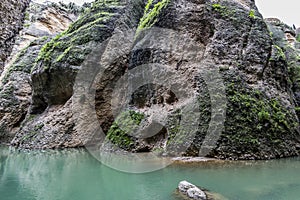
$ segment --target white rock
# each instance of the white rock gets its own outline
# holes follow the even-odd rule
[[[206,195],[203,191],[196,187],[195,188],[191,188],[187,190],[187,196],[190,198],[197,200],[205,200],[207,199]]]
[[[185,181],[181,181],[178,186],[179,191],[185,194],[186,194],[188,189],[193,188],[197,187],[196,186],[184,180]]]
[[[196,186],[186,181],[181,181],[178,185],[179,192],[180,192],[185,195],[191,199],[200,200],[206,200],[207,198],[207,197],[204,191],[203,191]]]

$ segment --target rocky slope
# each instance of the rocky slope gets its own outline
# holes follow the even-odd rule
[[[30,74],[29,84],[21,85],[10,89],[12,95],[3,96],[1,102],[15,103],[3,108],[20,108],[24,109],[23,115],[13,116],[9,121],[15,120],[14,126],[16,135],[12,141],[13,145],[23,148],[53,148],[76,147],[104,142],[107,148],[117,147],[134,152],[147,152],[152,151],[172,155],[204,155],[217,158],[242,159],[266,159],[299,155],[300,146],[299,129],[299,58],[298,43],[293,30],[276,20],[264,21],[252,0],[213,1],[207,0],[189,0],[133,1],[129,2],[113,0],[103,2],[98,0],[74,23],[68,29],[42,45],[45,40],[40,39],[23,53],[14,64],[32,59],[20,69]],[[31,90],[30,103],[14,102],[11,98],[24,88],[23,94],[28,98]],[[6,118],[1,117],[1,124],[7,124]],[[15,77],[8,74],[7,79],[11,80]]]
[[[82,8],[69,4],[68,5],[51,3],[46,4],[42,4],[31,2],[25,13],[24,27],[15,37],[15,45],[10,44],[11,51],[10,56],[6,59],[6,63],[0,78],[1,80],[0,85],[1,89],[0,94],[2,99],[0,109],[1,117],[0,126],[1,132],[0,137],[4,141],[9,142],[13,138],[21,123],[24,119],[27,113],[28,108],[30,104],[32,91],[31,84],[30,73],[40,50],[44,44],[57,34],[67,29],[72,22],[75,21],[82,10]]]
[[[15,38],[16,40],[12,47],[12,51],[6,61],[4,71],[8,69],[10,65],[14,62],[17,57],[17,53],[28,46],[33,40],[43,37],[52,37],[57,34],[67,29],[71,23],[75,21],[84,8],[75,5],[71,3],[67,4],[59,3],[60,4],[52,3],[48,3],[42,4],[34,2],[31,2],[25,12],[25,19],[23,24],[23,28],[21,29],[19,34],[17,34]]]
[[[0,6],[0,24],[1,22],[0,31],[0,72],[2,73],[3,68],[4,64],[12,49],[12,47],[14,43],[15,37],[22,28],[23,23],[25,15],[25,10],[29,4],[30,0],[2,0]]]

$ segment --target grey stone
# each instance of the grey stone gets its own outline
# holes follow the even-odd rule
[[[185,181],[181,181],[178,185],[179,192],[180,192],[185,195],[191,199],[200,200],[206,200],[207,198],[207,197],[204,191],[203,191],[196,186],[184,180]]]

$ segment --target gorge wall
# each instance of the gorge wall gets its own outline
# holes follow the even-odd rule
[[[9,73],[3,76],[1,92],[1,105],[5,110],[0,118],[2,136],[9,133],[14,137],[10,144],[22,148],[56,148],[79,147],[91,144],[98,145],[105,143],[105,148],[117,148],[134,152],[155,152],[166,155],[202,155],[225,159],[268,159],[299,155],[300,147],[299,118],[299,79],[300,70],[299,44],[292,29],[279,21],[273,20],[265,21],[257,9],[253,0],[226,1],[198,0],[125,1],[111,0],[103,1],[97,0],[66,30],[52,38],[39,38],[22,51]],[[15,113],[15,109],[22,109],[22,115],[15,116],[11,114],[9,120],[5,120],[4,113]],[[97,136],[100,126],[103,132],[103,136]],[[135,135],[130,132],[140,130],[140,135]],[[9,86],[15,82],[22,85]],[[26,99],[26,105],[20,100]],[[22,77],[25,72],[28,78]],[[142,130],[136,129],[140,125]]]
[[[1,131],[0,136],[4,142],[10,142],[24,119],[27,113],[28,108],[30,104],[32,91],[31,86],[31,79],[30,77],[31,69],[35,62],[35,58],[44,44],[57,34],[67,29],[71,23],[77,19],[78,15],[82,12],[82,8],[72,4],[59,4],[51,3],[43,4],[31,2],[25,11],[8,10],[13,16],[25,15],[24,23],[20,25],[22,29],[14,34],[13,40],[8,45],[10,49],[5,51],[7,55],[5,65],[1,66],[3,71],[0,77],[1,80],[0,85],[1,89],[0,93],[1,99],[0,113],[1,118],[0,127]],[[11,5],[23,5],[22,1],[18,3],[10,1],[11,4],[5,4],[9,10]],[[4,24],[7,31],[13,23],[6,22]]]
[[[0,72],[2,72],[5,62],[11,51],[15,40],[15,37],[18,33],[23,27],[23,23],[25,16],[25,10],[29,4],[30,0],[2,0],[0,6],[0,24],[1,22],[0,31]]]

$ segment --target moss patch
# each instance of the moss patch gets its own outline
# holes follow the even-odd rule
[[[37,56],[38,52],[38,48],[44,44],[45,44],[48,38],[49,37],[43,37],[33,41],[27,46],[20,51],[16,56],[16,58],[14,62],[9,68],[4,76],[2,80],[2,84],[6,84],[7,83],[9,78],[13,72],[18,72],[16,71],[27,73],[29,74],[31,71],[34,65],[35,57]]]
[[[218,13],[223,17],[225,18],[229,18],[232,17],[235,13],[235,11],[230,9],[227,7],[217,3],[216,4],[212,4],[212,7],[213,11],[214,11]]]
[[[249,17],[253,19],[257,18],[256,17],[255,14],[255,10],[251,9],[249,12]]]
[[[279,46],[275,45],[273,46],[276,48],[278,57],[284,60],[286,60],[286,57],[283,51]]]
[[[300,42],[300,35],[299,33],[296,37],[296,41],[299,42]]]
[[[277,149],[276,156],[279,156],[285,150],[280,148],[285,146],[287,141],[293,138],[297,128],[298,123],[292,110],[287,109],[279,100],[275,98],[269,99],[259,90],[248,89],[240,83],[237,82],[227,83],[227,93],[229,106],[227,110],[227,116],[225,126],[225,132],[222,136],[224,144],[221,145],[226,148],[235,148],[230,150],[234,156],[238,157],[245,154],[249,154],[260,157],[262,152],[268,149]],[[270,155],[275,152],[263,152]]]
[[[170,2],[170,0],[161,0],[154,4],[153,1],[154,0],[148,0],[147,4],[146,4],[143,17],[140,20],[137,31],[137,34],[143,29],[152,27],[157,21],[158,20],[158,16],[161,12],[164,8],[165,9]]]
[[[129,135],[131,133],[136,129],[138,128],[138,126],[144,118],[144,114],[138,113],[134,111],[128,111],[121,113],[118,117],[113,123],[108,132],[106,138],[119,147],[123,149],[128,150],[132,149],[134,146],[135,139],[134,137]]]
[[[92,7],[87,9],[81,17],[75,22],[65,31],[59,34],[50,41],[43,46],[35,62],[37,63],[41,62],[45,70],[50,68],[52,66],[60,66],[62,62],[68,62],[68,60],[72,60],[72,63],[68,64],[79,66],[83,62],[86,55],[90,53],[91,49],[87,48],[87,44],[92,41],[97,42],[102,42],[105,38],[109,37],[110,30],[114,28],[113,22],[115,18],[119,16],[116,10],[120,5],[119,1],[115,0],[98,0],[94,2]],[[86,51],[78,51],[76,50],[84,48]],[[81,59],[74,59],[75,55]],[[74,58],[73,59],[69,59],[70,56]]]

